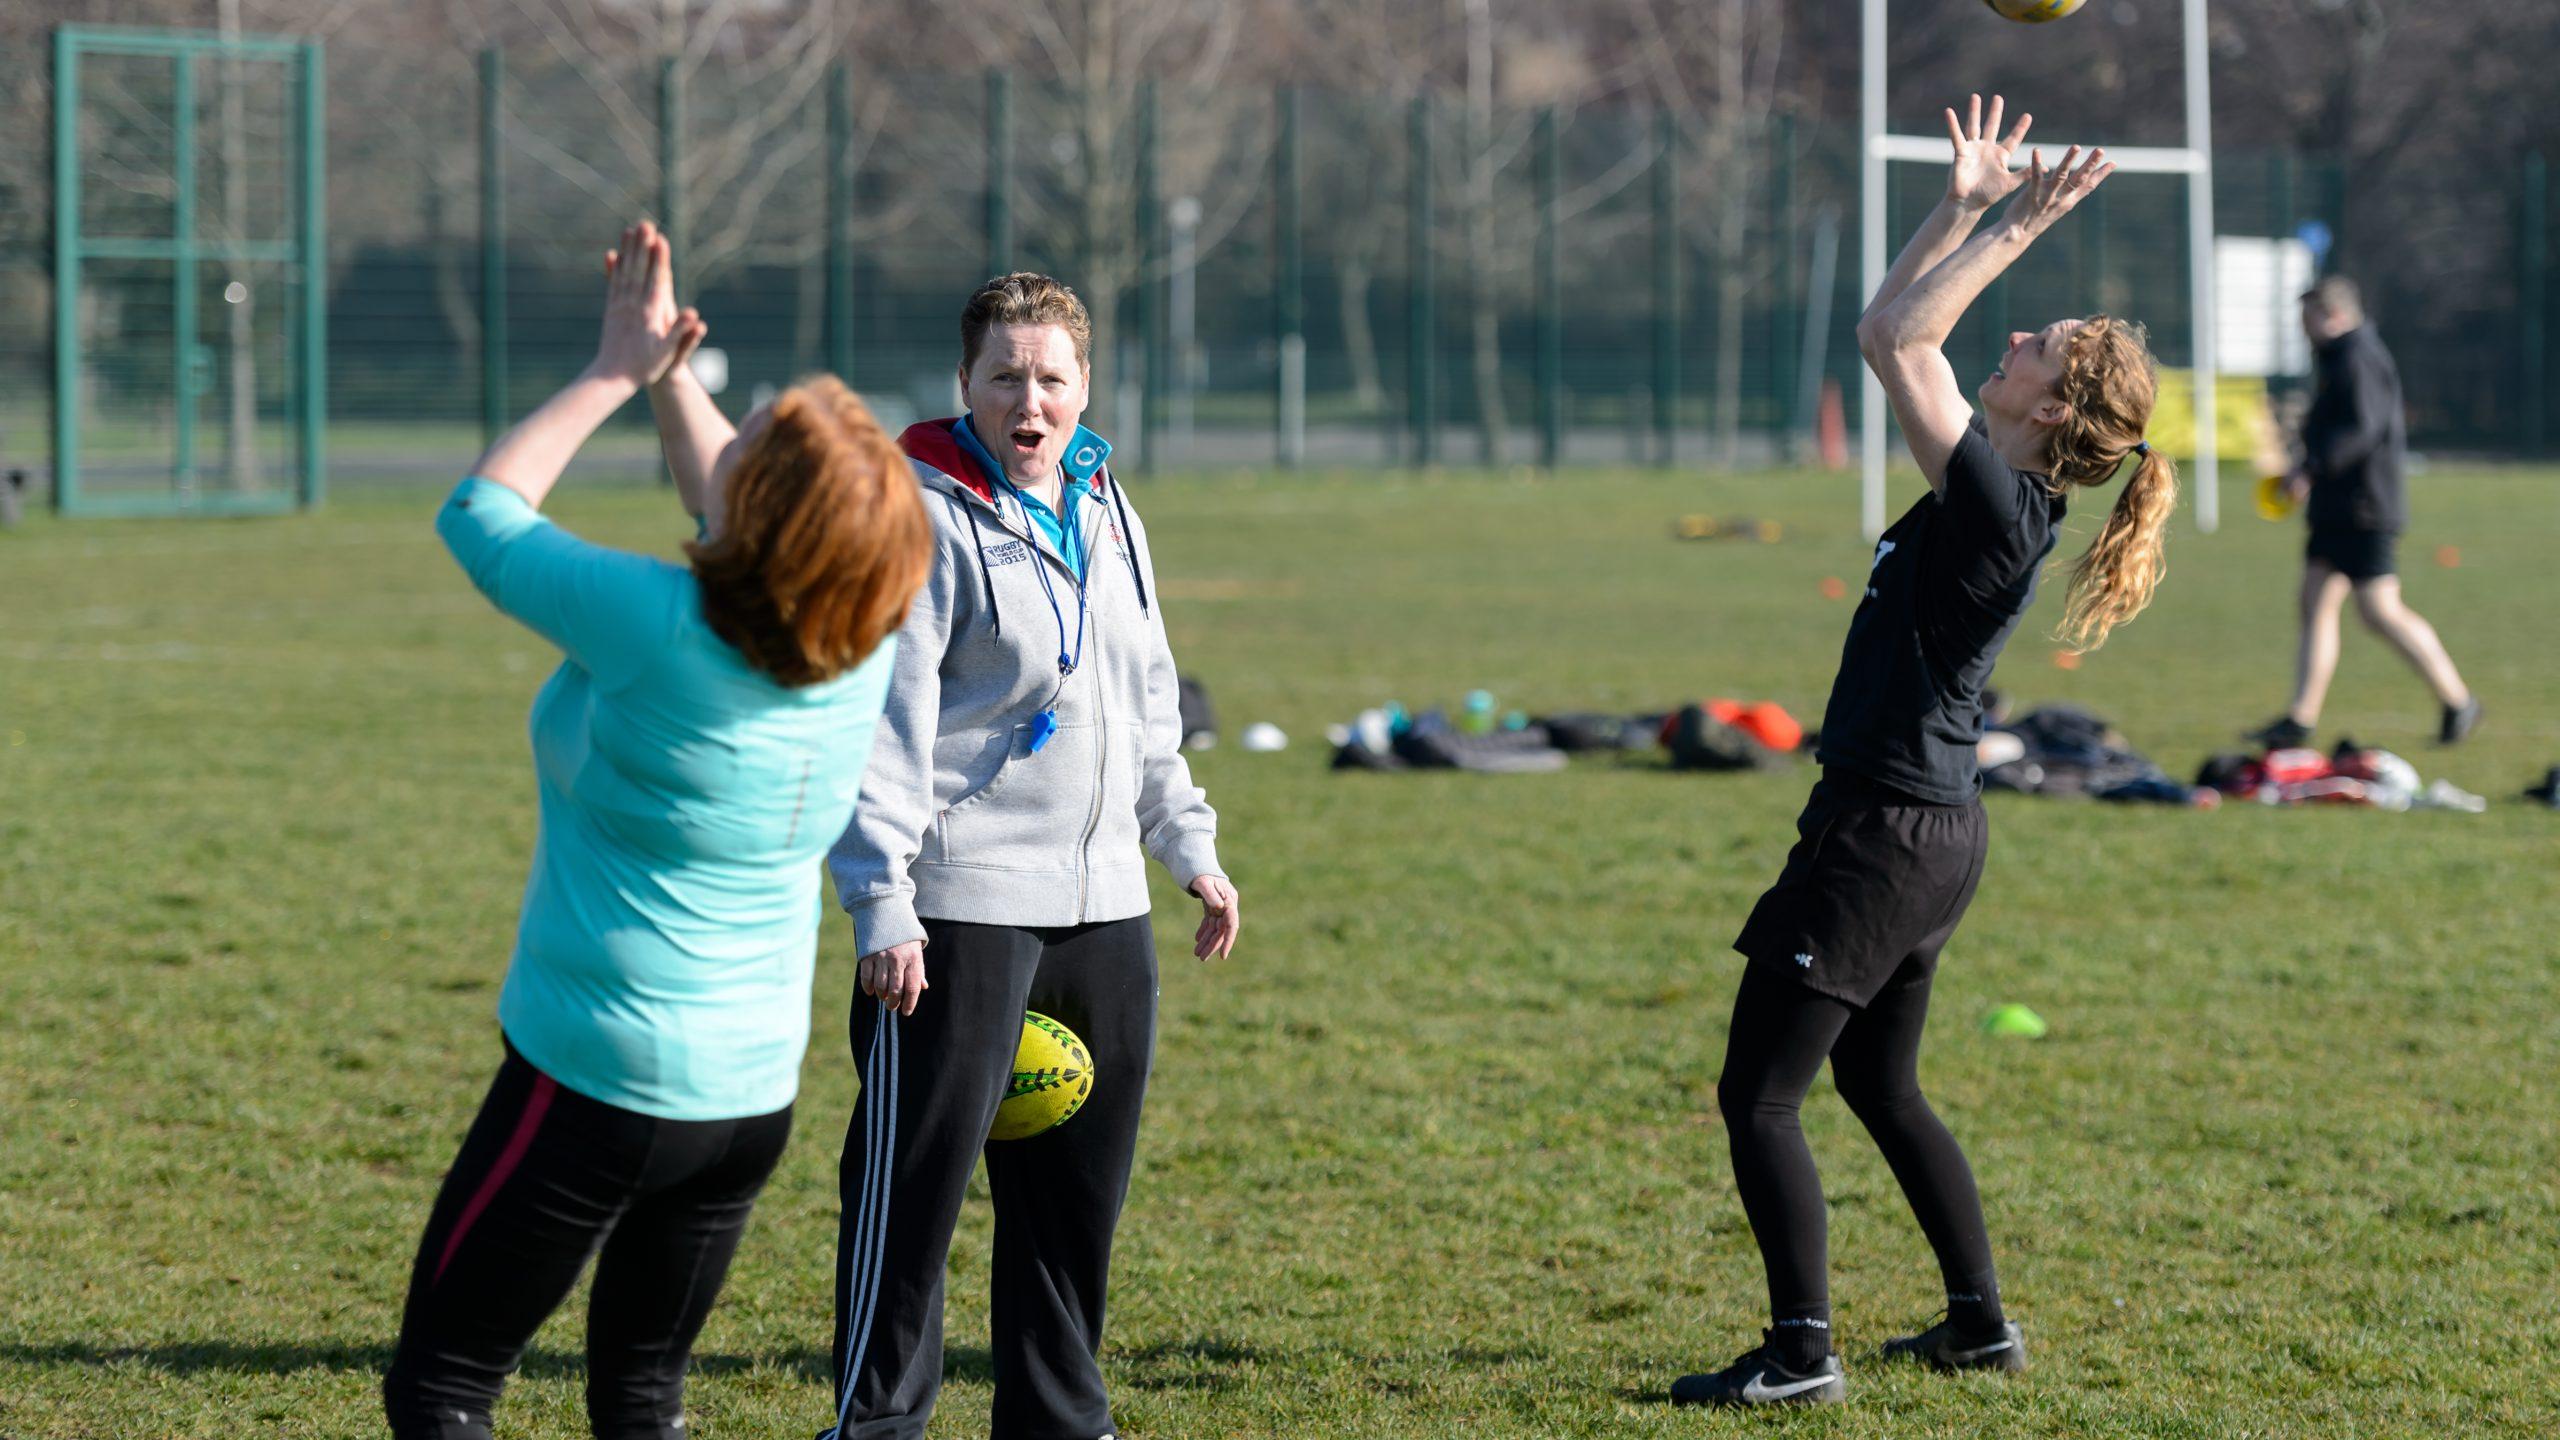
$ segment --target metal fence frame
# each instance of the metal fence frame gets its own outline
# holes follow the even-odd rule
[[[322,44],[318,40],[225,36],[209,32],[65,25],[54,36],[54,507],[64,515],[264,514],[319,504],[324,491],[327,357],[324,75]],[[193,370],[196,320],[196,266],[211,259],[292,265],[296,299],[294,411],[298,429],[299,482],[292,492],[206,493],[195,486]],[[81,274],[90,258],[168,262],[175,294],[171,375],[175,416],[171,489],[168,494],[91,494],[81,485],[82,391]],[[273,244],[202,240],[195,227],[194,62],[209,55],[291,60],[295,67],[297,225],[292,240]],[[95,237],[83,232],[81,202],[84,173],[79,142],[80,60],[98,53],[163,58],[174,63],[172,233],[165,238]]]

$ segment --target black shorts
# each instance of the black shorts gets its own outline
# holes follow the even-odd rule
[[[2325,530],[2316,529],[2311,532],[2306,549],[2306,560],[2324,562],[2353,582],[2361,583],[2397,574],[2396,551],[2398,536],[2389,532],[2351,529]]]
[[[1977,890],[1987,853],[1987,820],[1979,799],[1955,806],[1928,803],[1846,772],[1826,770],[1798,821],[1799,836],[1777,881],[1760,899],[1733,947],[1754,966],[1790,977],[1809,989],[1863,1008],[1908,961],[1931,971]]]

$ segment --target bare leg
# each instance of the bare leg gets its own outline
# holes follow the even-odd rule
[[[2297,663],[2297,688],[2287,716],[2305,728],[2316,727],[2339,658],[2341,609],[2352,587],[2346,577],[2323,560],[2306,561],[2300,596],[2301,632]]]
[[[2441,705],[2451,710],[2464,704],[2471,696],[2432,625],[2403,602],[2398,576],[2382,576],[2354,587],[2354,594],[2362,621],[2395,648],[2431,687]],[[2334,637],[2335,612],[2332,608],[2332,629]]]

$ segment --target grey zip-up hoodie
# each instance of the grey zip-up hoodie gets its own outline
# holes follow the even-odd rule
[[[853,820],[827,859],[840,900],[855,923],[860,955],[925,937],[918,915],[963,922],[1045,927],[1124,919],[1149,910],[1144,861],[1151,854],[1187,889],[1200,875],[1222,874],[1215,851],[1216,817],[1182,755],[1177,682],[1143,527],[1097,458],[1090,475],[1096,498],[1082,660],[1060,689],[1058,656],[1075,648],[1075,576],[1031,531],[942,421],[918,422],[902,435],[934,526],[935,561],[899,632],[895,668]],[[1058,728],[1037,753],[1031,750],[1034,717],[1054,702]]]

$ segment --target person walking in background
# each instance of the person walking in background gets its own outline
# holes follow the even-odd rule
[[[1946,1321],[1884,1345],[1883,1358],[1951,1370],[2020,1370],[2026,1355],[2020,1328],[2006,1316],[1976,1181],[1962,1150],[1920,1091],[1917,1062],[1938,960],[1972,899],[1989,851],[1976,757],[1987,680],[2007,639],[2031,604],[2073,491],[2125,477],[2115,504],[2072,572],[2061,630],[2077,649],[2093,648],[2146,607],[2163,573],[2163,538],[2177,499],[2174,466],[2142,438],[2156,398],[2157,371],[2141,326],[2108,315],[2064,319],[2012,336],[2002,362],[1976,390],[1977,416],[1942,348],[1979,295],[2113,171],[2101,150],[2010,170],[2031,118],[2001,136],[2002,100],[1973,98],[1967,118],[1945,112],[1955,151],[1946,194],[1897,259],[1857,328],[1862,354],[1880,382],[1929,490],[1880,538],[1820,730],[1821,776],[1798,823],[1800,839],[1733,945],[1746,958],[1716,1089],[1740,1199],[1763,1257],[1772,1320],[1760,1343],[1720,1371],[1679,1378],[1673,1402],[1738,1407],[1838,1402],[1846,1388],[1831,1329],[1825,1196],[1799,1120],[1802,1101],[1827,1058],[1839,1092],[1883,1152],[1935,1255],[1948,1298]],[[2016,192],[1996,224],[1972,233],[1989,206]]]
[[[2396,563],[2397,542],[2406,525],[2406,434],[2404,405],[2397,365],[2366,318],[2357,286],[2343,275],[2324,278],[2301,296],[2301,322],[2314,347],[2315,394],[2301,431],[2303,461],[2287,480],[2288,491],[2298,504],[2306,499],[2309,534],[2300,594],[2301,625],[2294,696],[2285,713],[2245,737],[2276,749],[2305,745],[2316,729],[2339,656],[2341,609],[2351,593],[2361,619],[2416,670],[2440,704],[2438,743],[2452,745],[2471,735],[2482,717],[2482,705],[2464,683],[2434,628],[2403,601]]]
[[[599,1440],[664,1440],[684,1434],[683,1387],[690,1348],[722,1284],[756,1198],[785,1146],[808,1032],[821,855],[853,813],[896,650],[894,634],[930,561],[929,526],[903,458],[860,400],[831,376],[797,383],[733,430],[684,365],[706,328],[673,300],[668,242],[644,222],[607,255],[608,297],[597,356],[579,377],[493,445],[438,513],[436,529],[478,590],[565,653],[531,708],[540,828],[498,1013],[505,1058],[434,1203],[414,1264],[399,1339],[382,1391],[397,1440],[479,1440],[528,1340],[596,1258],[588,1334],[587,1410]],[[680,499],[701,530],[686,567],[581,542],[547,521],[538,508],[585,439],[639,390],[648,390]]]
[[[850,1040],[864,1080],[845,1141],[834,1354],[835,1418],[822,1440],[919,1440],[939,1394],[946,1259],[968,1181],[983,1151],[995,1215],[992,1284],[993,1440],[1097,1440],[1115,1428],[1098,1360],[1113,1236],[1127,1190],[1152,1052],[1158,984],[1146,865],[1150,855],[1202,904],[1194,957],[1227,955],[1241,928],[1240,900],[1216,857],[1216,817],[1182,755],[1179,692],[1146,533],[1106,463],[1110,445],[1079,422],[1088,400],[1090,323],[1082,302],[1058,280],[1025,272],[988,280],[963,307],[958,372],[966,415],[914,424],[900,437],[925,493],[935,539],[932,575],[903,628],[890,698],[857,815],[828,862],[862,956]],[[1084,1040],[1095,1062],[1091,1096],[1069,1121],[1035,1137],[988,1144],[1029,1009],[1059,1020]]]

